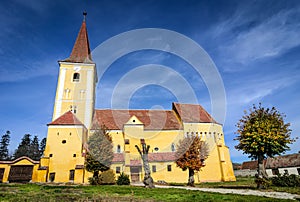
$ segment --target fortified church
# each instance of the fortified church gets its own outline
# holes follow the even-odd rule
[[[98,126],[105,125],[112,136],[114,156],[111,167],[115,172],[117,177],[122,172],[129,175],[132,182],[142,181],[144,174],[142,162],[135,145],[140,145],[141,139],[150,145],[149,162],[152,176],[155,181],[176,182],[180,183],[188,181],[188,171],[183,171],[176,166],[175,157],[176,147],[180,139],[187,135],[194,135],[198,136],[209,145],[209,155],[202,170],[195,173],[195,182],[218,181],[231,181],[235,180],[228,147],[225,145],[222,125],[216,122],[202,106],[193,104],[172,103],[172,110],[139,110],[95,109],[95,90],[97,82],[97,69],[91,55],[85,17],[70,55],[67,59],[59,61],[59,73],[52,121],[48,125],[47,142],[43,157],[38,162],[25,157],[12,161],[0,162],[0,177],[2,182],[32,181],[37,182],[53,182],[58,183],[62,182],[87,183],[92,174],[86,171],[84,167],[86,152],[86,143],[88,138]]]

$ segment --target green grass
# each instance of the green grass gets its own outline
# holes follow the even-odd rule
[[[114,201],[186,201],[290,201],[288,200],[282,200],[271,198],[252,196],[246,196],[230,194],[223,194],[195,191],[176,189],[161,189],[157,188],[153,189],[147,189],[142,187],[110,185],[94,186],[80,186],[72,185],[68,186],[52,185],[22,184],[0,184],[0,201],[37,201],[41,202],[46,201]]]

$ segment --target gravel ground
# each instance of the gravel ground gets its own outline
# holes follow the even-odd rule
[[[265,192],[256,190],[242,189],[235,189],[215,188],[200,188],[194,187],[174,186],[165,186],[157,185],[154,187],[159,188],[174,188],[178,189],[195,190],[206,192],[210,192],[226,194],[232,194],[247,195],[251,195],[267,197],[273,198],[284,199],[300,200],[300,195],[287,193],[285,192]],[[134,184],[132,185],[139,186],[143,186],[143,184]]]

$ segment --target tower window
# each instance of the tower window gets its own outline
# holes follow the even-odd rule
[[[167,171],[170,171],[168,172],[172,171],[172,169],[171,165],[167,165]]]
[[[78,73],[74,73],[73,76],[73,82],[79,82],[80,80],[80,74]]]
[[[119,145],[117,145],[117,153],[120,153],[121,151],[121,146]]]
[[[175,144],[173,142],[171,146],[171,151],[174,152],[175,152]]]
[[[70,111],[74,113],[75,115],[77,111],[77,106],[70,105]]]

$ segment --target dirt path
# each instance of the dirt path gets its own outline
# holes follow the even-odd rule
[[[231,194],[248,195],[252,195],[266,197],[282,199],[289,199],[296,200],[296,199],[300,200],[300,195],[287,193],[285,192],[265,192],[256,190],[242,189],[236,189],[216,188],[200,188],[194,187],[174,186],[166,186],[156,185],[156,188],[173,188],[177,189],[196,190],[206,192],[211,192],[225,194]],[[136,186],[143,186],[143,184],[133,184]]]

